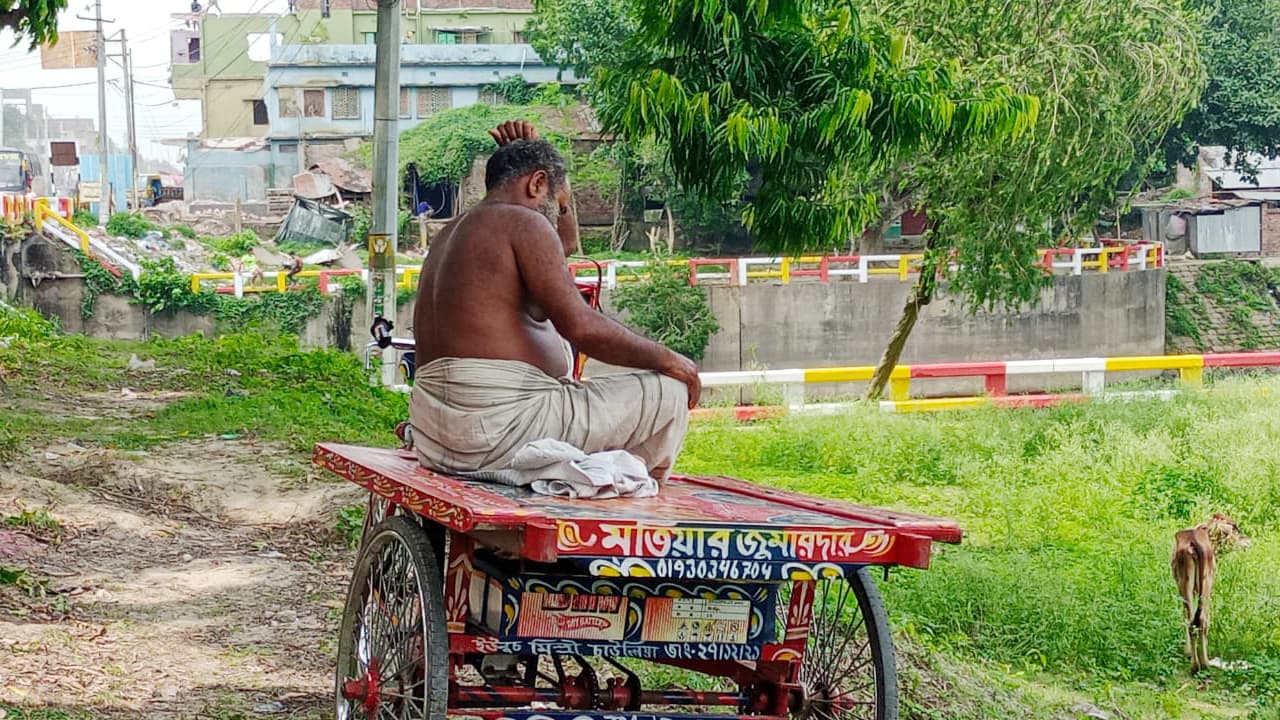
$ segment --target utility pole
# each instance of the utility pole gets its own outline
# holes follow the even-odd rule
[[[129,187],[132,198],[132,207],[135,211],[139,209],[137,182],[139,171],[135,121],[134,82],[131,53],[128,49],[125,31],[122,27],[120,34],[122,66],[124,71],[124,88],[126,108],[126,118],[129,149],[131,160],[131,171]]]
[[[378,0],[375,54],[374,142],[373,202],[371,230],[368,238],[369,260],[369,290],[366,294],[368,317],[372,318],[371,332],[382,351],[382,385],[394,385],[397,355],[390,347],[396,314],[396,256],[399,194],[398,157],[400,23],[399,0]]]
[[[305,91],[301,88],[294,88],[294,101],[296,106],[298,139],[297,148],[297,174],[302,174],[308,171],[306,160],[306,142],[304,128],[305,109],[304,105]]]
[[[106,41],[103,29],[102,6],[101,0],[95,0],[96,55],[99,120],[99,174],[100,196],[98,216],[100,224],[105,226],[110,216],[109,167],[109,142],[107,130],[106,79]]]

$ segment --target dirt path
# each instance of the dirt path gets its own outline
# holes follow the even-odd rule
[[[88,448],[61,440],[33,450],[7,468],[0,466],[0,518],[45,509],[60,524],[60,530],[0,529],[0,567],[23,572],[17,584],[0,585],[0,707],[65,710],[73,717],[116,718],[317,718],[330,716],[334,639],[352,556],[333,529],[336,508],[361,500],[360,491],[320,475],[295,454],[268,444],[212,439],[168,445],[141,454]],[[128,422],[111,398],[83,397],[70,404],[55,404],[59,412]],[[135,399],[139,411],[165,402],[165,397]]]

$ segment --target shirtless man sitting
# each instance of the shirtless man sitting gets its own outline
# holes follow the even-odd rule
[[[548,439],[564,441],[588,454],[608,450],[626,450],[644,461],[650,476],[660,481],[667,478],[687,430],[688,410],[697,404],[701,386],[694,362],[633,332],[585,304],[567,268],[566,258],[578,250],[578,226],[573,214],[565,160],[528,122],[508,122],[491,132],[499,146],[486,167],[486,196],[479,205],[447,225],[434,240],[422,268],[413,320],[417,367],[411,402],[414,447],[423,466],[452,473],[483,473],[503,470],[526,443]],[[570,343],[600,362],[641,370],[573,382]]]

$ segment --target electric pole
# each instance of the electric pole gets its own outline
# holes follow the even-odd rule
[[[98,217],[100,224],[105,226],[109,218],[110,212],[109,177],[108,169],[109,157],[109,142],[107,131],[106,78],[106,41],[103,29],[102,6],[101,0],[95,0],[96,55],[99,120],[99,176],[100,196]]]
[[[126,108],[126,118],[129,149],[131,160],[131,172],[129,184],[129,190],[132,196],[132,207],[135,211],[139,209],[137,186],[137,177],[139,173],[135,122],[134,83],[131,53],[128,49],[125,31],[122,27],[120,32],[121,54],[122,65],[124,72],[124,89]]]
[[[390,347],[396,314],[396,259],[399,189],[398,162],[400,21],[399,0],[378,0],[375,53],[373,212],[368,244],[369,256],[369,290],[366,303],[368,315],[372,320],[372,334],[382,350],[382,384],[394,385],[397,353]]]

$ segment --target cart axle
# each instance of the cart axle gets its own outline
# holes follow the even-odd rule
[[[342,697],[347,700],[361,702],[369,716],[376,716],[381,699],[380,673],[380,663],[376,657],[370,660],[368,669],[364,676],[358,678],[345,680],[342,684],[340,690]]]

